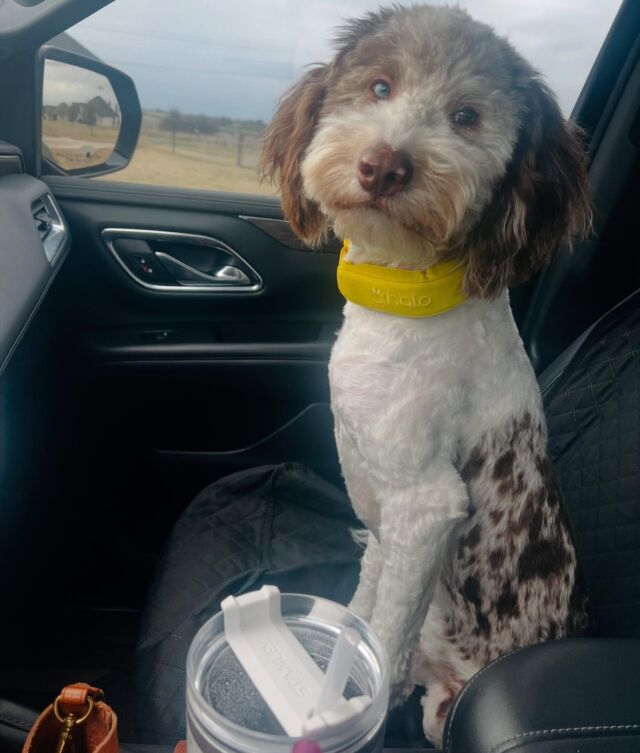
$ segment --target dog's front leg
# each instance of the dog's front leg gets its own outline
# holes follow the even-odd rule
[[[410,657],[416,645],[433,593],[451,531],[459,520],[467,514],[468,499],[465,484],[449,461],[430,464],[429,470],[415,483],[405,486],[390,486],[380,501],[381,513],[380,526],[381,566],[377,586],[376,601],[371,620],[372,626],[385,645],[390,663],[391,682],[397,689],[405,683]]]
[[[366,548],[361,561],[359,583],[350,603],[349,608],[367,622],[371,620],[376,600],[377,590],[382,564],[382,556],[380,544],[373,533],[367,532],[367,539]]]

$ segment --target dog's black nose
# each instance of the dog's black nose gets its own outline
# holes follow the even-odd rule
[[[361,186],[364,190],[377,196],[391,196],[402,190],[411,180],[413,173],[413,166],[409,156],[406,152],[394,150],[389,144],[365,150],[358,164],[358,179]]]

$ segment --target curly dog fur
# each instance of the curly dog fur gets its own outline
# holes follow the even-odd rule
[[[369,531],[359,585],[351,605],[377,631],[388,649],[397,699],[417,684],[424,686],[424,730],[433,743],[439,744],[448,707],[462,685],[491,659],[516,647],[577,632],[584,623],[584,602],[579,588],[575,552],[547,452],[546,427],[538,385],[511,314],[507,289],[529,278],[550,259],[560,241],[588,229],[590,218],[585,161],[577,127],[563,118],[555,98],[534,69],[505,40],[458,8],[421,6],[387,8],[346,24],[339,32],[334,61],[309,70],[282,99],[264,140],[263,171],[279,183],[285,215],[299,236],[311,245],[321,244],[328,230],[350,240],[349,260],[405,269],[424,269],[443,260],[458,259],[465,267],[463,305],[438,316],[421,319],[398,317],[348,303],[330,364],[331,395],[341,464],[352,504]]]

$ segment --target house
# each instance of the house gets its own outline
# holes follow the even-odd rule
[[[118,127],[120,124],[120,116],[118,110],[111,107],[110,103],[106,102],[99,94],[87,102],[73,102],[69,108],[67,118],[69,121],[81,123],[92,126],[96,125],[106,127]]]
[[[120,118],[117,106],[114,110],[111,105],[100,96],[96,96],[87,103],[87,107],[90,107],[96,118],[96,125],[118,127],[120,124]]]
[[[54,105],[43,105],[42,112],[42,116],[43,120],[54,121],[58,119],[58,106]]]

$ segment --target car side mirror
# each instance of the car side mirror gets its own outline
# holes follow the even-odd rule
[[[51,46],[43,46],[41,50],[42,92],[42,173],[47,174],[90,177],[108,174],[122,169],[128,165],[136,148],[142,121],[142,111],[134,83],[128,75],[93,58]]]

